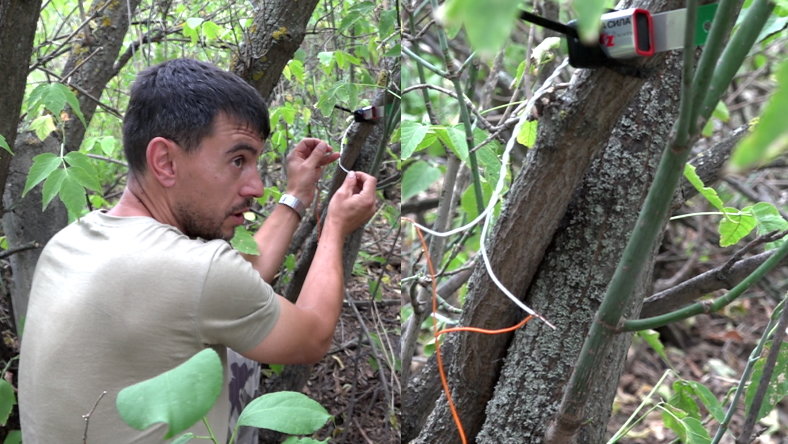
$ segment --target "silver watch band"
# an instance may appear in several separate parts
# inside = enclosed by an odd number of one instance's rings
[[[303,203],[299,199],[292,195],[288,194],[283,194],[279,199],[278,203],[286,206],[292,209],[298,214],[299,218],[303,218],[306,209]]]

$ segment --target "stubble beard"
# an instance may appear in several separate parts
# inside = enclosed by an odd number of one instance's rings
[[[232,238],[232,235],[225,235],[222,231],[221,226],[224,219],[220,221],[214,221],[210,218],[199,214],[193,209],[186,206],[181,206],[177,208],[177,216],[182,230],[185,235],[191,238],[200,238],[208,241],[218,239],[222,239],[228,241]]]

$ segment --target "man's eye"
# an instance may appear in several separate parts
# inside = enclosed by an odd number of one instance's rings
[[[239,168],[240,168],[244,165],[245,161],[243,157],[241,156],[237,157],[232,160],[233,165]]]

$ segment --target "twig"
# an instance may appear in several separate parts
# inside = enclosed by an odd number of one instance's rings
[[[737,440],[737,444],[745,444],[749,443],[755,423],[757,419],[775,367],[777,359],[785,334],[786,327],[788,324],[788,310],[783,303],[782,313],[774,334],[771,348],[765,361],[761,378],[749,409],[750,409],[743,426],[741,434]],[[764,335],[769,335],[767,331]],[[788,294],[785,295],[788,299]]]
[[[128,168],[128,164],[122,161],[108,157],[98,155],[94,154],[87,154],[88,157],[91,158],[98,160],[101,160],[109,163],[113,163]]]
[[[719,273],[724,265],[700,274],[675,286],[657,293],[645,299],[641,317],[651,317],[665,313],[689,303],[706,294],[724,288],[730,288],[743,279],[774,254],[774,251],[768,251],[739,261],[724,274]]]
[[[18,247],[13,248],[0,252],[0,259],[3,259],[14,254],[24,251],[32,249],[40,248],[42,246],[38,242],[34,241],[25,244]]]
[[[768,332],[770,332],[776,323],[773,317],[766,327],[758,343],[751,353],[730,404],[724,418],[712,439],[711,444],[718,444],[727,430],[737,406],[738,402],[745,390],[746,383],[750,378],[755,363],[759,357],[768,337]],[[785,303],[782,301],[783,309],[784,310]]]
[[[87,444],[87,435],[89,423],[90,416],[94,413],[99,403],[107,393],[107,391],[103,391],[96,401],[94,405],[90,411],[86,414],[82,416],[85,421],[85,425],[83,435],[83,444]]]
[[[124,118],[121,113],[108,105],[105,104],[95,97],[89,93],[81,87],[75,84],[67,85],[75,89],[86,97],[94,102],[100,107],[109,113],[120,119]],[[38,69],[56,78],[61,82],[65,82],[65,80],[59,75],[45,67],[39,65]]]

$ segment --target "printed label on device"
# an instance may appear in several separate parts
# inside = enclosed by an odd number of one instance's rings
[[[640,56],[650,56],[654,54],[653,33],[653,27],[650,13],[646,10],[637,8],[631,8],[626,10],[616,11],[602,15],[602,26],[600,32],[599,44],[608,57],[619,59],[625,59]]]

